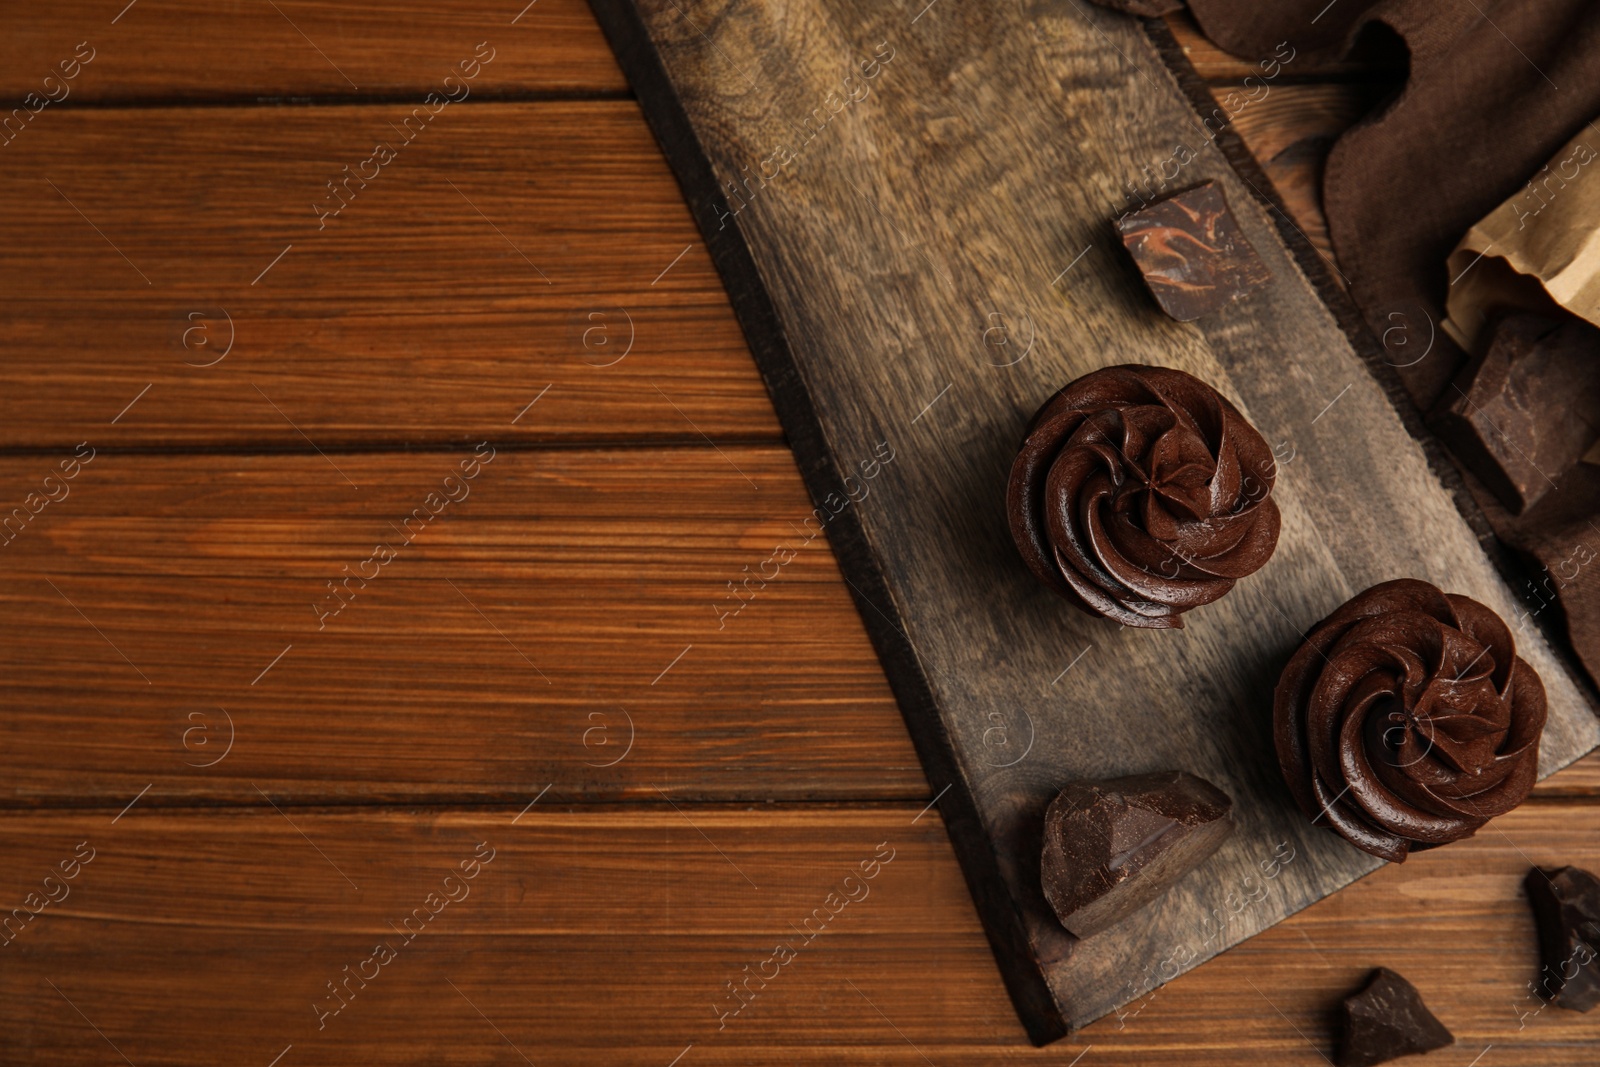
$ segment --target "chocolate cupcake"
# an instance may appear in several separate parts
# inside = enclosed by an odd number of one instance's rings
[[[1181,613],[1216,600],[1268,561],[1276,545],[1281,518],[1271,495],[1276,471],[1271,449],[1233,405],[1207,384],[1179,370],[1124,364],[1093,372],[1060,389],[1033,417],[1009,477],[1007,507],[1012,534],[1025,561],[1040,581],[1085,611],[1134,628],[1181,628]]]
[[[1280,677],[1274,703],[1276,743],[1282,770],[1300,808],[1315,822],[1329,826],[1356,847],[1387,860],[1403,861],[1409,853],[1471,836],[1490,819],[1513,809],[1527,796],[1537,778],[1539,741],[1546,716],[1546,694],[1537,673],[1516,654],[1510,630],[1494,611],[1467,597],[1445,594],[1426,582],[1406,579],[1379,584],[1354,597],[1313,628]]]

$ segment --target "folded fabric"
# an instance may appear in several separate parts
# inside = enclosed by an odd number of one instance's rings
[[[1600,11],[1594,0],[1273,0],[1187,0],[1203,33],[1225,50],[1249,61],[1273,55],[1284,41],[1296,51],[1295,71],[1307,74],[1345,54],[1360,37],[1378,35],[1409,55],[1409,72],[1399,95],[1342,135],[1331,151],[1324,175],[1323,203],[1342,278],[1376,336],[1402,328],[1420,341],[1393,363],[1406,388],[1423,411],[1432,408],[1466,361],[1466,353],[1444,331],[1448,257],[1469,228],[1526,186],[1533,174],[1584,129],[1600,135]],[[1178,8],[1174,0],[1104,0],[1107,6],[1149,15]],[[1427,357],[1413,356],[1431,338]]]

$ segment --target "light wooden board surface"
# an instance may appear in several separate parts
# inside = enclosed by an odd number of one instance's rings
[[[1277,670],[1310,626],[1355,592],[1392,577],[1422,577],[1513,615],[1514,602],[1378,385],[1281,245],[1267,216],[1210,143],[1137,23],[1102,11],[1001,8],[871,9],[840,3],[709,5],[714,39],[672,2],[598,5],[731,290],[816,499],[845,497],[860,465],[888,444],[898,458],[839,525],[846,572],[909,721],[1024,1023],[1041,1042],[1100,1017],[1156,984],[1143,967],[1215,909],[1286,839],[1316,858],[1284,874],[1283,891],[1185,962],[1192,966],[1374,869],[1377,861],[1308,827],[1283,790],[1266,718]],[[1274,561],[1175,633],[1126,630],[1073,613],[1031,580],[1015,556],[1001,509],[1005,475],[1027,416],[1058,386],[1095,368],[1125,362],[1177,367],[1223,388],[1283,454],[1275,493],[1284,524]],[[1207,776],[1233,797],[1238,832],[1140,921],[1080,942],[1065,935],[1040,896],[1035,856],[1041,810],[1065,781],[1174,767]],[[1109,226],[1140,163],[1165,158],[1184,137],[1193,141],[1182,185],[1216,179],[1275,277],[1272,287],[1196,325],[1176,325],[1156,313]],[[1541,752],[1546,774],[1594,748],[1598,727],[1588,700],[1538,636],[1518,649],[1546,678],[1552,709]],[[996,753],[990,739],[998,722],[1019,742]],[[989,343],[998,321],[1016,337],[1014,349]]]

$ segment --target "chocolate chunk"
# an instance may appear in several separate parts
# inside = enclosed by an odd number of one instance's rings
[[[1484,352],[1474,360],[1446,393],[1434,421],[1438,433],[1458,456],[1516,515],[1522,513],[1555,485],[1600,436],[1600,329],[1574,317],[1560,319],[1521,313],[1504,316],[1494,328]]]
[[[1116,220],[1123,243],[1136,262],[1159,305],[1177,321],[1190,321],[1209,313],[1268,283],[1272,276],[1238,226],[1227,205],[1222,189],[1212,181],[1152,203]]]
[[[1338,1067],[1369,1067],[1404,1056],[1421,1053],[1452,1045],[1455,1039],[1451,1033],[1425,1006],[1419,992],[1409,981],[1387,968],[1377,968],[1365,988],[1345,999],[1343,1006],[1344,1026]]]
[[[1523,884],[1533,910],[1538,928],[1543,967],[1539,983],[1540,993],[1553,1005],[1585,1013],[1600,1003],[1600,885],[1600,880],[1592,873],[1572,866],[1549,869],[1531,869]]]
[[[1073,782],[1064,787],[1046,811],[1042,871],[1043,892],[1065,928],[1080,938],[1094,935],[1155,899],[1213,852],[1232,831],[1231,799],[1207,781],[1179,770],[1102,780]]]
[[[1555,615],[1564,620],[1569,641],[1592,678],[1600,679],[1600,510],[1588,516],[1523,535],[1515,544],[1539,569],[1516,589],[1521,606],[1514,620],[1518,633]]]

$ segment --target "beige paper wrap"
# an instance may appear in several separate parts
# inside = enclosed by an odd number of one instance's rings
[[[1526,186],[1471,228],[1447,261],[1451,279],[1444,330],[1466,351],[1473,352],[1487,314],[1501,307],[1557,315],[1557,305],[1600,327],[1600,150],[1600,132],[1591,123],[1530,179]]]

